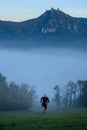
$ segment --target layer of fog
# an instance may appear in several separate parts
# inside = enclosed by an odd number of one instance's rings
[[[87,79],[87,55],[86,51],[76,50],[72,49],[52,48],[43,48],[45,49],[40,48],[38,49],[31,49],[23,51],[15,50],[0,50],[0,72],[7,77],[7,81],[9,82],[11,81],[15,81],[20,84],[21,83],[27,83],[35,86],[35,89],[37,93],[38,99],[45,93],[49,96],[49,98],[53,97],[54,93],[53,88],[56,84],[59,84],[61,86],[65,85],[69,80],[77,81],[79,79]]]

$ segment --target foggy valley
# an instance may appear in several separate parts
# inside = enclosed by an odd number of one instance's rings
[[[54,48],[48,47],[50,48],[33,48],[25,50],[20,50],[2,49],[0,51],[0,72],[7,77],[8,82],[13,81],[15,81],[20,84],[24,82],[24,83],[28,83],[30,85],[34,85],[37,93],[38,99],[45,93],[49,96],[50,100],[51,98],[52,100],[54,93],[53,89],[56,84],[60,85],[61,87],[65,85],[69,80],[76,81],[80,79],[82,80],[86,80],[87,78],[87,53],[84,48],[84,50],[82,50],[74,48]]]

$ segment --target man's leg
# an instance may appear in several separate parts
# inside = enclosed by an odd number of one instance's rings
[[[42,110],[45,115],[46,111],[45,107],[42,107]]]

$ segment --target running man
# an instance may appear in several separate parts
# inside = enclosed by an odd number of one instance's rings
[[[40,101],[42,104],[42,110],[45,115],[46,112],[48,102],[49,104],[49,99],[46,95],[45,93],[43,97],[42,96]]]

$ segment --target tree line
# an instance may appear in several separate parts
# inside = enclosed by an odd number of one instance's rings
[[[32,107],[34,99],[35,91],[33,87],[28,85],[29,84],[24,83],[20,85],[14,82],[7,83],[7,78],[0,73],[0,110],[28,110]]]
[[[0,72],[0,110],[30,110],[34,103],[36,95],[36,92],[33,86],[31,86],[25,83],[20,84],[20,85],[15,82],[12,82],[8,83],[7,80],[6,76],[3,76]],[[87,80],[78,80],[77,82],[71,81],[70,81],[63,87],[64,86],[60,87],[57,83],[54,88],[54,99],[51,101],[54,101],[58,109],[65,108],[86,108],[87,106]]]
[[[87,106],[87,80],[79,80],[77,82],[71,81],[70,81],[63,87],[58,86],[60,85],[56,85],[54,88],[55,94],[54,96],[54,100],[56,104],[58,109],[61,108],[86,108]]]

